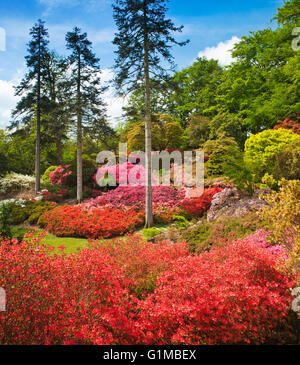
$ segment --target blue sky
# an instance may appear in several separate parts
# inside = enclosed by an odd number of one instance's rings
[[[111,42],[114,36],[115,28],[112,16],[111,0],[0,0],[0,27],[6,31],[6,51],[1,50],[1,39],[0,43],[0,128],[8,124],[10,109],[15,105],[16,99],[13,95],[13,87],[22,77],[25,71],[24,57],[29,39],[29,30],[38,18],[44,19],[49,30],[50,40],[50,48],[54,49],[61,54],[67,54],[65,47],[65,33],[70,30],[76,25],[88,33],[88,37],[93,43],[94,50],[101,61],[101,67],[105,70],[103,76],[107,81],[112,75],[111,69],[114,59],[114,47]],[[283,4],[283,0],[253,0],[249,1],[233,0],[170,0],[169,7],[169,15],[176,24],[185,26],[183,33],[178,38],[179,40],[190,39],[190,44],[183,48],[174,48],[173,53],[178,69],[190,65],[198,55],[219,59],[222,64],[227,65],[231,60],[228,51],[241,36],[247,35],[250,30],[256,30],[271,26],[270,19],[275,15],[277,8]],[[105,96],[107,101],[110,120],[115,123],[120,116],[122,102],[114,94],[112,89]]]

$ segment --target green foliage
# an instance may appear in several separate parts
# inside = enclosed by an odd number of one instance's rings
[[[215,176],[219,176],[224,175],[225,170],[224,169],[224,164],[229,160],[234,160],[240,156],[241,152],[237,143],[232,137],[221,136],[215,140],[211,140],[207,141],[204,145],[204,150],[207,155],[209,155],[209,159],[205,165],[206,173],[209,177]]]
[[[146,241],[150,241],[152,238],[161,233],[160,229],[159,229],[155,227],[151,228],[147,228],[142,230],[143,235]]]
[[[173,217],[174,224],[175,222],[176,227],[181,228],[186,228],[190,226],[190,222],[183,216],[175,215]]]
[[[278,192],[273,192],[264,199],[270,204],[260,212],[260,217],[266,221],[267,221],[272,232],[268,240],[273,244],[285,244],[288,249],[293,250],[293,239],[299,238],[300,230],[300,181],[294,180],[289,181],[283,180],[279,183],[280,189]]]
[[[168,149],[176,149],[181,147],[183,142],[183,129],[179,122],[173,121],[171,117],[166,115],[157,114],[153,115],[151,128],[152,132],[152,146],[153,150],[160,151]],[[130,131],[127,136],[128,147],[129,151],[143,151],[145,148],[145,122],[141,122],[141,123],[134,125]]]
[[[198,148],[202,146],[209,139],[210,131],[210,125],[211,121],[208,117],[192,115],[188,123],[187,133],[188,141],[189,145],[193,148]]]
[[[44,173],[42,176],[42,182],[45,183],[51,183],[49,175],[50,175],[50,173],[54,171],[55,169],[56,171],[57,166],[50,166]]]
[[[237,143],[242,150],[244,148],[244,144],[247,138],[247,135],[243,126],[243,119],[226,111],[220,111],[216,117],[211,121],[210,126],[210,132],[209,139],[215,139],[222,135],[234,138]]]
[[[171,92],[167,102],[171,115],[180,118],[184,126],[187,123],[191,115],[212,117],[216,114],[214,108],[217,104],[217,95],[216,91],[221,79],[223,73],[223,69],[215,59],[208,60],[204,58],[198,58],[193,64],[193,65],[176,73],[171,81]]]
[[[205,251],[209,251],[212,247],[227,244],[231,241],[241,238],[243,238],[249,234],[254,232],[265,225],[264,221],[259,219],[256,213],[251,213],[241,218],[223,216],[214,222],[208,222],[204,219],[196,224],[185,230],[181,233],[181,237],[189,243],[189,248],[192,253],[196,253],[198,254]]]
[[[267,188],[271,189],[272,190],[276,190],[276,192],[279,188],[278,181],[271,175],[267,173],[266,173],[262,179],[262,184],[260,186],[262,189]]]
[[[276,161],[273,173],[276,179],[280,181],[283,177],[288,180],[300,180],[300,139],[287,145],[278,153],[276,157]]]
[[[245,147],[245,161],[248,167],[255,177],[256,181],[260,181],[266,172],[267,173],[272,174],[276,163],[276,155],[287,145],[295,141],[300,140],[300,136],[296,134],[289,130],[283,129],[276,130],[267,130],[260,133],[256,135],[252,135],[246,142]]]
[[[5,238],[11,238],[12,236],[12,235],[9,222],[9,217],[11,213],[10,205],[2,204],[0,206],[0,235]]]
[[[240,151],[233,147],[229,147],[226,151],[228,156],[223,165],[223,171],[226,176],[230,178],[232,182],[236,185],[239,190],[247,192],[251,195],[254,191],[254,186],[255,184],[253,175],[247,167],[244,160],[244,153]]]
[[[38,201],[30,200],[11,200],[4,204],[0,205],[0,207],[5,206],[7,210],[8,208],[9,214],[7,217],[7,222],[11,225],[18,225],[27,222],[30,224],[36,224],[38,220],[45,212],[51,210],[56,206],[51,202]]]

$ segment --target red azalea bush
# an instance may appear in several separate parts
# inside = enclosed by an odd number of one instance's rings
[[[62,255],[50,255],[49,249],[43,246],[36,247],[35,243],[24,243],[17,245],[2,241],[0,247],[0,286],[5,288],[7,301],[6,312],[0,312],[0,344],[16,344],[20,345],[47,344],[132,344],[137,335],[134,322],[131,318],[135,301],[130,299],[129,290],[129,281],[125,279],[122,270],[115,265],[112,258],[96,250],[83,250],[77,255],[66,256]]]
[[[195,257],[190,256],[180,259],[167,271],[162,274],[158,281],[156,290],[144,302],[140,302],[140,310],[139,323],[145,334],[145,343],[153,345],[178,344],[192,345],[243,344],[264,344],[269,343],[278,344],[298,341],[288,318],[292,300],[290,291],[295,285],[295,281],[284,271],[279,268],[282,256],[264,247],[253,237],[245,241],[240,241]]]
[[[214,195],[222,191],[222,189],[216,186],[217,187],[211,187],[207,189],[205,189],[203,194],[201,196],[184,199],[181,204],[181,208],[187,213],[191,216],[200,216],[204,214],[210,208]]]
[[[72,175],[72,171],[70,169],[70,165],[66,165],[64,166],[59,166],[52,172],[49,175],[50,182],[55,185],[67,185],[68,181],[68,177]]]
[[[95,243],[95,247],[104,254],[106,254],[114,258],[114,264],[125,269],[124,270],[126,277],[132,279],[131,288],[136,295],[141,298],[154,291],[158,275],[169,268],[173,262],[174,262],[179,258],[187,256],[189,253],[188,246],[186,242],[175,244],[171,244],[166,241],[154,245],[150,242],[145,242],[139,235],[135,234],[136,235],[130,235],[124,238],[117,238],[112,241],[103,243]]]
[[[48,231],[60,237],[81,237],[98,239],[99,238],[108,238],[117,236],[133,230],[142,224],[142,218],[132,209],[123,210],[107,207],[100,209],[93,209],[91,213],[79,206],[62,206],[45,213],[40,220]]]
[[[91,199],[85,203],[87,207],[97,207],[105,205],[110,204],[114,205],[116,207],[120,206],[135,207],[143,207],[145,204],[146,186],[120,186],[115,189],[110,191],[106,194],[95,199]],[[164,186],[161,185],[157,186],[153,186],[153,203],[157,205],[164,205],[172,207],[177,206],[180,202],[183,197],[182,192],[170,186]]]
[[[0,312],[0,344],[95,344],[99,345],[128,344],[261,344],[273,343],[277,344],[296,343],[296,330],[290,326],[289,313],[293,299],[289,289],[295,287],[295,281],[286,270],[282,270],[282,254],[270,249],[260,232],[248,238],[194,257],[188,254],[186,243],[171,245],[166,242],[156,245],[142,242],[138,236],[130,236],[104,243],[97,243],[75,255],[56,255],[34,238],[19,245],[14,242],[0,240],[0,286],[6,290],[7,312]]]

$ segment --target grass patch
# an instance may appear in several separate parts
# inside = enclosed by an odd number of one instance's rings
[[[49,233],[47,233],[47,235],[43,238],[41,242],[50,246],[53,246],[55,249],[55,253],[59,253],[58,247],[63,246],[66,248],[64,252],[68,254],[75,253],[79,250],[88,247],[88,240],[86,239],[70,238],[61,237],[57,237]],[[22,227],[12,227],[11,229],[13,237],[19,239],[25,235],[29,230],[30,232],[30,228]],[[40,230],[37,230],[36,233],[37,235],[42,232],[44,231]]]

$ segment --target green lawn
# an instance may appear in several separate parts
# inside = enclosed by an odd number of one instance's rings
[[[57,237],[49,233],[47,233],[47,235],[42,239],[42,243],[44,243],[50,246],[52,246],[56,248],[55,252],[60,252],[60,251],[56,249],[61,246],[65,246],[65,252],[69,254],[71,253],[75,253],[79,250],[87,247],[88,245],[88,240],[84,239],[72,238],[65,238]],[[17,238],[18,237],[22,236],[26,233],[27,233],[29,229],[24,227],[12,227],[11,232],[12,230],[13,237]],[[37,233],[41,233],[43,231],[41,230],[37,230]]]

